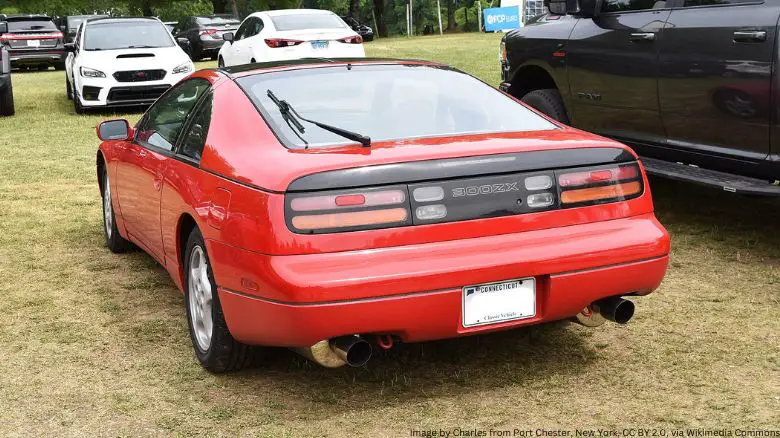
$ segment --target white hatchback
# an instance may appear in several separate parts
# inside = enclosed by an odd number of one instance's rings
[[[226,41],[219,52],[219,63],[221,67],[263,62],[289,60],[307,58],[360,58],[365,57],[362,37],[355,32],[335,13],[323,10],[303,9],[291,9],[260,12],[252,14],[243,21],[235,34],[227,33],[222,36]]]

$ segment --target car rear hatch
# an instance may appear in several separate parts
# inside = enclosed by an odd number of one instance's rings
[[[50,19],[43,17],[8,17],[9,32],[0,36],[0,44],[4,44],[13,50],[27,50],[50,49],[55,48],[62,42],[63,36],[62,32],[58,30],[54,24]]]

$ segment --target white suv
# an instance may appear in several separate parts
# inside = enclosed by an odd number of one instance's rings
[[[194,71],[194,65],[161,21],[155,18],[93,18],[84,22],[79,28],[73,44],[65,45],[69,53],[66,62],[66,84],[68,97],[73,99],[76,112],[80,113],[89,108],[122,107],[150,105],[169,88]]]

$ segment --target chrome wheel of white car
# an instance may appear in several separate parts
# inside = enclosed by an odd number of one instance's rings
[[[188,289],[189,309],[193,333],[199,348],[205,351],[210,348],[213,329],[212,311],[213,293],[208,272],[208,262],[201,246],[194,246],[190,255]]]

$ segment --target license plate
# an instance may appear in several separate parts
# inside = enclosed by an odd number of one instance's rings
[[[27,40],[27,46],[30,47],[40,47],[40,41],[38,40]]]
[[[463,287],[463,326],[467,327],[491,324],[529,318],[536,316],[536,294],[534,277],[501,282]]]
[[[327,49],[328,47],[328,41],[312,41],[311,44],[313,49]]]

